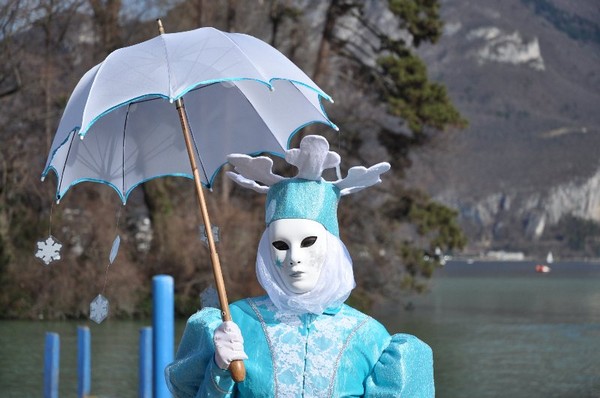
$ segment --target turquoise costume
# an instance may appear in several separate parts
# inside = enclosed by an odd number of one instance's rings
[[[213,330],[221,323],[220,312],[214,308],[204,308],[189,319],[174,362],[166,370],[169,387],[176,397],[196,398],[211,397],[273,397],[277,398],[292,397],[434,397],[432,354],[430,347],[415,337],[405,334],[390,335],[381,324],[374,319],[346,305],[319,314],[280,314],[267,296],[239,301],[231,305],[231,315],[242,331],[249,360],[244,361],[247,374],[243,383],[233,383],[229,371],[219,369],[214,362]]]
[[[233,381],[228,370],[223,370],[215,363],[214,331],[222,324],[220,310],[213,308],[204,308],[189,319],[174,362],[165,369],[168,386],[176,398],[237,397],[267,398],[332,397],[393,397],[434,398],[433,363],[432,352],[429,346],[414,336],[403,334],[390,335],[382,325],[372,318],[344,304],[355,285],[351,258],[339,236],[336,205],[341,197],[378,183],[380,175],[389,169],[389,164],[381,163],[369,168],[352,167],[346,178],[333,182],[325,181],[321,176],[324,169],[339,166],[340,156],[330,151],[326,139],[318,136],[305,136],[299,148],[286,151],[286,161],[299,169],[297,177],[288,179],[272,174],[272,160],[265,157],[254,158],[244,155],[231,155],[229,161],[240,174],[229,172],[229,176],[241,185],[267,195],[265,218],[267,228],[259,243],[256,262],[257,279],[268,295],[239,301],[229,306],[233,320],[240,328],[244,343],[246,379],[238,384]],[[322,225],[326,231],[317,239],[325,239],[326,255],[320,260],[318,282],[308,290],[292,292],[281,275],[302,262],[291,259],[291,248],[278,248],[268,235],[272,224],[284,220],[311,220]],[[286,266],[273,260],[273,250],[287,251]],[[313,242],[296,250],[310,250],[317,237],[308,235]],[[317,262],[316,256],[305,256],[302,264]],[[300,274],[313,270],[304,268]],[[221,344],[218,355],[224,352]]]

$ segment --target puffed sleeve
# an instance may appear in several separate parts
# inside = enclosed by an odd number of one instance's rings
[[[391,342],[383,352],[365,383],[365,397],[399,397],[422,398],[433,398],[435,394],[433,371],[433,357],[431,348],[425,343],[414,336],[406,334],[396,334],[391,337]]]
[[[234,397],[234,383],[228,370],[221,370],[214,361],[214,348],[213,337],[214,331],[222,321],[218,310],[214,308],[205,308],[190,317],[186,325],[183,336],[173,362],[165,370],[165,375],[169,389],[175,398]]]

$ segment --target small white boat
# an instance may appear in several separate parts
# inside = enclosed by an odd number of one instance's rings
[[[551,268],[550,266],[554,261],[553,257],[552,252],[548,252],[546,259],[546,263],[544,264],[537,264],[535,267],[535,271],[541,273],[547,273],[551,272]]]
[[[539,264],[535,266],[535,271],[541,273],[549,273],[551,270],[550,266],[542,264]]]

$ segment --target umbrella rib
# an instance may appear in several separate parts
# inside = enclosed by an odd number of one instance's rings
[[[95,159],[92,154],[90,148],[80,143],[79,151],[84,152],[89,155],[89,159],[82,157],[79,158],[78,161],[89,168],[96,168],[98,171],[104,163],[105,165],[105,154],[99,152],[100,159]],[[98,143],[98,134],[92,134],[93,139]],[[91,137],[86,139],[91,140]]]
[[[265,126],[267,130],[272,131],[271,127],[268,124],[261,113],[256,107],[254,103],[245,95],[244,94],[242,90],[236,85],[235,87],[241,94],[244,99],[259,117],[260,122]],[[288,148],[282,147],[283,150],[286,150]]]
[[[168,81],[169,100],[173,100],[173,93],[171,81],[171,66],[169,60],[169,54],[167,48],[167,47],[164,36],[165,35],[159,35],[164,50],[165,56],[165,60],[167,68]]]
[[[88,93],[91,93],[95,87],[97,80],[96,80],[98,76],[103,69],[106,64],[108,59],[111,57],[112,53],[110,53],[101,63],[97,65],[97,69],[93,77]],[[86,126],[82,124],[80,128],[79,134],[87,134],[88,129],[91,127],[91,124],[95,123],[95,120],[91,120],[93,121]],[[82,112],[82,123],[86,115],[89,102],[89,95],[85,102]]]
[[[126,135],[128,121],[130,113],[131,105],[130,103],[127,108],[127,110],[123,127],[122,151],[122,165],[121,169],[122,175],[122,182],[121,186],[123,195],[123,199],[124,203],[126,200],[125,177],[125,169]]]
[[[216,29],[215,30],[227,38],[240,52],[248,61],[261,76],[263,76],[264,81],[268,83],[271,87],[271,79],[270,79],[266,76],[264,74],[258,67],[250,57],[249,57],[241,46],[227,34]]]
[[[315,109],[321,114],[322,114],[331,127],[335,129],[335,130],[339,130],[337,126],[332,122],[331,121],[326,113],[320,100],[318,101],[321,106],[321,109],[318,109],[308,97],[307,99],[308,101],[313,107]],[[288,81],[293,87],[296,91],[300,92],[302,96],[306,97],[293,81],[285,79],[282,79]]]
[[[193,129],[190,124],[189,131],[190,129],[190,134],[192,138],[192,143],[193,141],[195,151],[199,161],[202,172],[207,182],[207,187],[211,187],[211,182],[208,176],[200,154],[199,150],[193,130]],[[186,117],[187,119],[187,114]],[[193,169],[192,172],[193,174]]]
[[[68,158],[72,148],[73,140],[76,134],[76,129],[73,129],[71,133],[71,138],[69,144],[69,148],[65,157],[65,161],[64,161],[58,184],[57,191],[57,200],[60,200],[61,196],[60,194],[62,186],[64,174],[66,167]]]

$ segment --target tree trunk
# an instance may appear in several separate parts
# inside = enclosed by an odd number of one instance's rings
[[[317,55],[315,66],[313,73],[313,81],[319,85],[323,76],[327,75],[329,63],[329,59],[334,29],[339,13],[338,0],[332,0],[327,10],[322,34]]]
[[[227,13],[226,28],[228,32],[230,32],[235,31],[236,23],[235,25],[236,19],[236,14],[237,0],[228,0],[227,3]]]
[[[121,0],[89,0],[89,3],[93,11],[95,24],[100,33],[100,52],[106,55],[122,46],[121,33],[121,29],[119,21],[119,15],[121,8]]]
[[[203,21],[203,8],[204,10],[203,4],[203,0],[196,0],[196,8],[195,6],[196,12],[196,19],[197,27],[202,27],[204,26]]]

